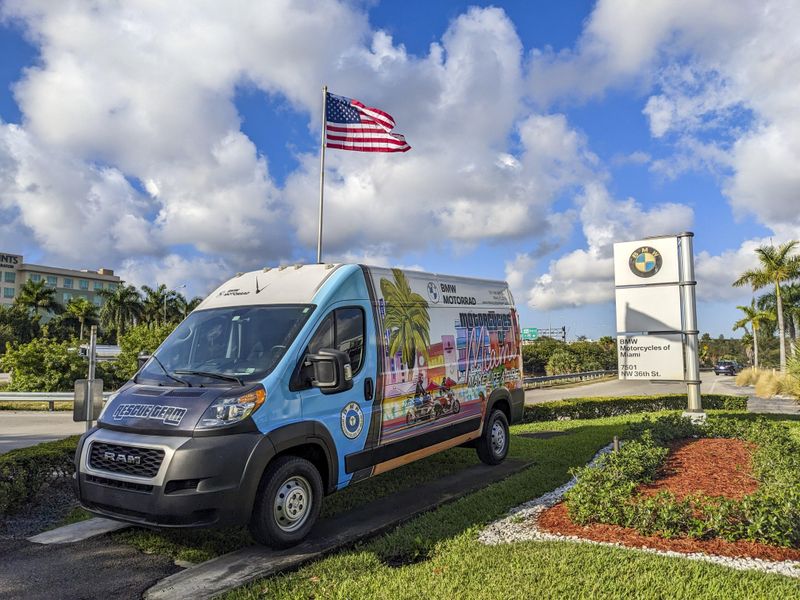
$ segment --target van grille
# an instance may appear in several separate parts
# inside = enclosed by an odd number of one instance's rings
[[[114,473],[151,478],[157,474],[165,455],[164,451],[160,449],[137,447],[99,442],[94,442],[91,446],[89,460],[90,466],[96,469]]]

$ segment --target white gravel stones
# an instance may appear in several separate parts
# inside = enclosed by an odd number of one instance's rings
[[[577,479],[573,479],[554,490],[510,510],[508,516],[492,523],[479,533],[479,542],[489,545],[528,541],[567,541],[625,548],[632,548],[623,544],[611,542],[600,542],[575,536],[553,534],[542,530],[538,525],[539,516],[548,508],[560,501],[566,492],[575,485]],[[634,549],[646,552],[661,555],[715,563],[739,570],[754,570],[797,578],[800,578],[800,561],[773,561],[742,557],[729,557],[699,553],[686,554],[674,551],[666,551],[643,546]],[[599,451],[589,464],[593,465],[601,455],[611,451],[612,446],[608,445]]]

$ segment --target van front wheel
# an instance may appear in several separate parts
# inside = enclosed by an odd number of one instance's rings
[[[490,465],[496,465],[502,462],[508,453],[510,437],[508,422],[504,413],[500,410],[492,410],[476,447],[478,456],[483,463]]]
[[[291,547],[302,541],[312,528],[320,512],[323,493],[321,476],[313,464],[307,460],[294,456],[284,456],[276,459],[268,466],[262,477],[256,497],[249,528],[254,539],[261,544],[278,549]]]

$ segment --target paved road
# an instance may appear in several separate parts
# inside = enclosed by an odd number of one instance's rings
[[[597,396],[616,396],[649,395],[679,393],[686,393],[686,385],[682,383],[656,383],[648,381],[622,381],[614,379],[580,386],[564,388],[550,388],[527,390],[525,400],[527,405],[571,398]],[[710,372],[702,372],[701,377],[701,393],[739,394],[748,395],[752,394],[752,388],[742,388],[735,385],[733,376],[717,376]]]
[[[72,411],[58,411],[54,412],[40,411],[10,411],[2,410],[0,414],[0,454],[7,452],[12,449],[34,445],[42,442],[60,439],[73,435],[83,433],[85,429],[85,424],[72,422]]]

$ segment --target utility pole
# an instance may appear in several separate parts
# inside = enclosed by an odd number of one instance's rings
[[[96,345],[97,325],[92,325],[90,329],[89,356],[88,386],[88,390],[86,406],[86,432],[92,428],[93,418],[93,397],[94,387],[96,384],[95,380],[96,368]]]

